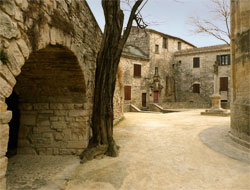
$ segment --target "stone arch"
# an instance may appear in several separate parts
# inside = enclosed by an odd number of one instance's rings
[[[78,64],[77,69],[85,79],[77,81],[83,84],[85,97],[83,102],[79,103],[74,102],[74,108],[68,110],[67,114],[76,117],[73,119],[86,124],[86,133],[88,133],[89,121],[92,113],[86,110],[92,109],[94,83],[95,59],[100,43],[101,35],[101,31],[92,14],[86,2],[79,0],[64,0],[60,1],[52,0],[39,1],[23,0],[17,1],[3,1],[0,5],[0,52],[7,56],[7,63],[2,58],[0,61],[0,189],[6,189],[5,173],[7,165],[7,158],[5,157],[9,136],[9,128],[8,124],[13,114],[9,111],[5,102],[7,97],[11,96],[13,89],[17,90],[21,80],[25,80],[27,76],[28,70],[32,68],[32,64],[28,65],[29,61],[32,60],[35,62],[34,55],[49,50],[61,50],[67,55],[74,57],[74,63]],[[76,149],[83,148],[83,144],[81,147],[71,149],[52,152],[49,149],[40,151],[36,148],[35,152],[24,148],[21,152],[40,154],[38,153],[53,154],[80,154]],[[49,107],[48,112],[54,105],[54,109],[64,107],[72,108],[67,103],[59,104],[51,102],[43,104],[37,105],[32,105],[32,109],[42,107]],[[77,139],[83,138],[82,142],[88,143],[88,135],[81,137],[71,137]],[[22,109],[29,109],[30,103],[21,105]],[[71,145],[76,146],[80,144],[72,141]],[[78,111],[83,109],[83,106],[85,111],[78,115]],[[70,90],[79,91],[78,87]],[[22,90],[18,89],[23,94]],[[59,110],[56,112],[59,114]]]
[[[86,112],[84,104],[86,108],[86,90],[83,73],[82,73],[75,55],[67,49],[61,46],[54,46],[50,45],[45,48],[30,54],[29,59],[25,62],[20,75],[16,77],[17,82],[14,88],[14,92],[18,95],[19,99],[20,124],[18,140],[18,152],[25,154],[50,154],[54,155],[63,154],[79,154],[87,145],[87,139]]]

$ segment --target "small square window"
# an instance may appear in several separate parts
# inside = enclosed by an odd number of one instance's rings
[[[200,93],[200,84],[193,84],[193,93]]]
[[[155,47],[155,53],[159,53],[159,45],[156,44]]]
[[[178,50],[181,50],[182,49],[182,45],[181,42],[178,42]]]

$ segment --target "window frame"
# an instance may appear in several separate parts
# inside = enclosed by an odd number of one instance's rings
[[[168,49],[168,37],[163,37],[162,46],[163,49]]]
[[[141,78],[141,65],[139,64],[134,64],[134,76],[133,74],[134,78]]]
[[[200,57],[193,57],[193,68],[200,68]],[[198,61],[197,60],[198,60]],[[197,62],[196,62],[197,61]]]
[[[159,45],[157,44],[155,44],[155,54],[159,54]]]
[[[194,83],[192,86],[192,92],[195,93],[200,94],[200,84],[198,83]],[[195,86],[198,86],[198,88],[195,88]],[[196,90],[197,89],[199,90]]]
[[[177,44],[177,49],[180,51],[182,48],[182,44],[179,40]]]

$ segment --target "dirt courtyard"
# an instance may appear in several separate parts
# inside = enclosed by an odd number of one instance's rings
[[[115,127],[114,134],[117,144],[121,147],[119,157],[115,158],[105,157],[102,159],[96,159],[83,164],[76,164],[75,167],[69,167],[71,172],[67,174],[68,169],[60,169],[68,175],[61,174],[61,180],[54,180],[61,184],[56,186],[40,185],[38,189],[94,190],[180,190],[246,190],[250,190],[250,166],[248,163],[231,158],[210,148],[201,141],[199,134],[206,129],[219,126],[224,127],[230,125],[230,117],[201,116],[199,110],[188,111],[164,114],[158,113],[125,113],[125,119],[119,125]],[[41,180],[45,185],[46,181],[53,181],[53,176],[47,175],[49,179]],[[40,176],[44,172],[42,167],[35,169],[39,170]],[[47,172],[51,170],[46,166]],[[66,163],[72,164],[72,162],[61,162]],[[245,153],[250,156],[249,152]],[[51,166],[52,171],[54,166]],[[8,177],[11,178],[11,173]],[[74,160],[78,163],[77,159]]]

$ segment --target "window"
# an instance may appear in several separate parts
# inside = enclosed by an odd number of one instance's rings
[[[127,100],[131,100],[131,86],[124,86],[124,90],[125,98],[123,99]]]
[[[178,50],[181,50],[181,42],[178,42]]]
[[[193,84],[193,93],[200,93],[200,84]]]
[[[135,64],[134,65],[134,77],[141,77],[141,65]]]
[[[228,77],[220,77],[220,91],[228,91]]]
[[[163,37],[163,42],[162,46],[164,49],[168,49],[168,38],[167,37]]]
[[[194,57],[193,60],[193,68],[199,68],[200,66],[200,58],[198,57]]]
[[[217,55],[217,61],[218,65],[222,66],[226,65],[230,65],[230,54],[226,54],[228,55]]]
[[[159,53],[159,45],[156,44],[155,47],[155,53]]]

